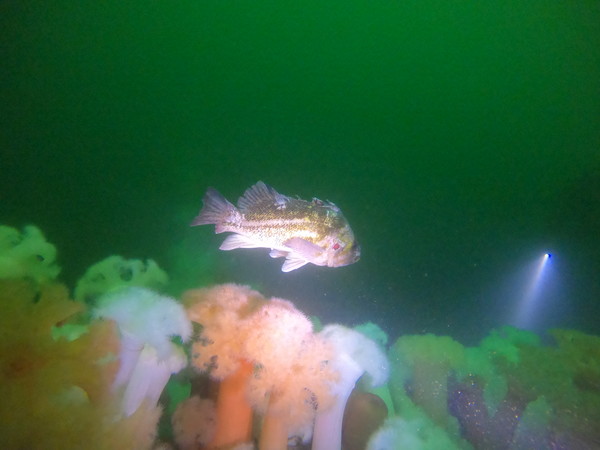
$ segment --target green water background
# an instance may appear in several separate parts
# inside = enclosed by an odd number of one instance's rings
[[[508,320],[522,295],[532,261],[548,250],[554,252],[553,269],[535,311],[538,327],[571,326],[598,333],[600,251],[600,4],[596,1],[256,1],[0,1],[0,222],[15,226],[36,223],[59,249],[63,280],[72,285],[88,266],[111,254],[155,258],[172,276],[193,284],[212,280],[252,283],[268,294],[289,298],[308,313],[351,324],[373,319],[393,334],[429,331],[471,339]],[[233,201],[259,179],[287,194],[328,199],[341,206],[363,247],[363,257],[357,265],[336,269],[308,267],[286,275],[264,250],[217,252],[222,236],[214,236],[210,227],[188,228],[207,186],[215,186]]]

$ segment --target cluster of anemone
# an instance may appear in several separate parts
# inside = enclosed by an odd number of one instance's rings
[[[165,294],[169,278],[156,262],[110,256],[89,268],[75,286],[73,301],[67,288],[55,280],[61,270],[56,262],[56,249],[34,225],[17,229],[0,225],[0,398],[0,440],[6,448],[205,449],[240,449],[281,450],[291,447],[318,450],[593,448],[600,440],[600,357],[600,338],[572,330],[551,330],[554,345],[544,345],[536,334],[506,326],[492,331],[476,347],[465,347],[448,336],[402,335],[389,348],[387,335],[373,323],[351,329],[334,323],[318,329],[291,302],[277,298],[268,299],[248,286],[226,284],[184,291],[181,300]]]
[[[67,288],[55,280],[61,270],[56,263],[56,250],[35,226],[26,226],[22,232],[3,225],[0,229],[0,302],[2,306],[0,363],[1,393],[0,418],[3,424],[0,439],[7,448],[152,448],[157,438],[157,424],[162,412],[158,400],[171,374],[188,364],[183,351],[169,340],[176,335],[184,342],[191,333],[191,326],[182,306],[176,301],[145,288],[124,287],[118,283],[106,283],[107,279],[123,281],[116,265],[111,272],[104,263],[100,273],[97,268],[90,268],[91,277],[80,280],[79,286],[105,286],[95,291],[95,307],[83,301],[70,300]],[[125,281],[145,285],[150,278],[130,277]]]
[[[311,442],[314,448],[341,448],[342,421],[346,403],[357,380],[366,371],[378,382],[386,379],[388,367],[383,350],[358,332],[332,325],[317,334],[311,323],[291,302],[279,298],[268,299],[247,287],[230,284],[188,291],[183,295],[183,303],[160,292],[167,285],[167,274],[153,261],[129,260],[112,255],[89,268],[75,286],[73,302],[64,286],[55,281],[60,270],[56,263],[56,250],[36,227],[26,227],[23,232],[2,226],[0,236],[0,287],[4,308],[3,356],[0,362],[5,400],[0,413],[11,432],[3,432],[2,439],[16,448],[35,448],[39,442],[62,442],[62,447],[86,445],[99,448],[151,448],[159,442],[158,423],[165,403],[170,403],[172,445],[181,448],[227,448],[238,444],[266,449],[287,448],[288,441]],[[188,367],[189,361],[196,374],[206,373],[219,387],[212,399],[188,394],[186,398],[165,398],[170,377]],[[26,433],[24,417],[38,414],[40,433]],[[192,320],[200,326],[191,346]],[[372,368],[365,349],[370,348],[375,362]],[[331,444],[331,427],[318,424],[333,424],[337,429]],[[72,377],[64,376],[65,369]]]
[[[216,405],[216,429],[210,435],[212,440],[202,443],[210,448],[246,443],[252,441],[253,417],[260,416],[260,430],[257,435],[259,449],[285,449],[288,441],[295,438],[305,443],[312,441],[312,449],[341,449],[343,415],[348,398],[358,379],[366,372],[373,378],[372,384],[382,384],[387,380],[388,366],[385,354],[371,341],[362,334],[339,325],[328,326],[319,333],[313,332],[312,323],[291,302],[276,298],[267,300],[259,293],[244,286],[229,284],[190,291],[183,296],[191,319],[201,325],[201,331],[192,348],[192,365],[220,382]]]

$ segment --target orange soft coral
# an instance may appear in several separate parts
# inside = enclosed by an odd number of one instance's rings
[[[77,426],[89,427],[100,418],[97,409],[90,408],[90,401],[100,400],[105,393],[102,385],[106,378],[110,378],[114,368],[110,365],[101,366],[96,363],[116,342],[112,327],[105,325],[95,329],[77,340],[69,342],[65,339],[53,340],[51,336],[52,327],[82,310],[82,305],[68,300],[66,288],[59,285],[45,285],[38,293],[29,283],[20,281],[0,282],[0,300],[3,310],[0,320],[1,337],[0,342],[0,399],[0,419],[7,434],[0,439],[7,448],[35,448],[43,442],[49,448],[61,448],[64,444],[60,442],[75,428],[71,439],[77,439]],[[107,339],[107,345],[90,346],[98,338]],[[32,427],[32,418],[37,425]]]
[[[242,361],[242,348],[248,325],[244,320],[267,300],[259,293],[245,286],[240,286],[233,284],[225,284],[210,288],[191,290],[184,293],[183,302],[187,308],[189,319],[202,325],[202,334],[200,340],[193,345],[193,364],[201,370],[211,370],[211,377],[221,380],[235,372]]]
[[[190,318],[202,325],[202,332],[193,349],[194,364],[202,370],[210,370],[211,376],[222,381],[217,402],[217,427],[216,436],[222,436],[221,428],[239,429],[235,438],[230,435],[226,440],[214,439],[211,446],[230,444],[249,440],[248,420],[251,415],[250,405],[265,417],[259,445],[263,449],[285,448],[290,435],[310,437],[316,405],[325,407],[330,397],[328,381],[336,379],[337,374],[327,367],[326,361],[331,358],[332,348],[312,332],[312,326],[309,320],[288,301],[277,299],[267,300],[258,293],[246,287],[228,284],[189,292],[184,295]],[[224,413],[225,397],[232,400]]]
[[[261,306],[251,318],[251,325],[244,346],[245,357],[249,360],[254,361],[257,367],[256,374],[250,381],[249,390],[250,398],[256,410],[264,415],[264,423],[260,438],[260,449],[276,449],[285,447],[288,437],[294,436],[299,437],[306,441],[312,434],[312,427],[317,406],[322,409],[327,408],[331,396],[329,383],[338,379],[336,374],[326,362],[333,358],[333,348],[320,336],[313,334],[311,322],[287,300],[273,299]]]
[[[191,320],[202,325],[202,333],[198,341],[194,343],[192,351],[194,365],[202,371],[210,370],[211,377],[221,381],[216,406],[217,425],[214,435],[208,447],[215,447],[248,442],[251,436],[252,409],[245,396],[245,387],[252,373],[253,365],[244,359],[243,346],[248,330],[248,323],[245,319],[266,301],[262,295],[248,287],[226,284],[211,288],[188,291],[183,296],[184,303],[188,308],[188,314]]]
[[[65,287],[57,284],[40,286],[39,291],[31,284],[24,281],[1,281],[0,286],[0,302],[3,312],[0,318],[0,421],[3,425],[0,434],[0,440],[5,448],[111,448],[115,449],[128,448],[135,442],[136,448],[149,448],[152,443],[155,427],[160,409],[148,408],[126,421],[114,422],[113,418],[119,403],[110,394],[110,386],[117,366],[109,357],[118,350],[118,339],[112,323],[99,323],[89,326],[86,333],[74,340],[52,339],[52,328],[61,325],[84,308],[83,304],[69,301]]]

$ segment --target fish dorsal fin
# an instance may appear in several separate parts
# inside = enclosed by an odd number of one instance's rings
[[[281,268],[282,272],[289,272],[293,270],[297,269],[305,265],[309,262],[298,255],[292,252],[290,252]]]
[[[287,196],[278,193],[275,189],[261,181],[258,181],[257,183],[246,190],[243,196],[238,199],[238,208],[243,211],[248,209],[258,204],[268,203],[273,205],[278,209],[284,209],[289,199]]]

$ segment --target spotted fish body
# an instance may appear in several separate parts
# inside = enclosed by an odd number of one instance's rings
[[[261,181],[250,187],[238,201],[237,207],[232,204],[215,189],[209,187],[203,199],[203,208],[191,225],[215,224],[215,233],[229,232],[234,233],[227,237],[220,247],[221,250],[232,250],[238,248],[271,248],[270,257],[286,257],[281,271],[288,272],[309,263],[322,266],[337,267],[354,263],[360,258],[360,247],[356,244],[353,232],[340,210],[336,205],[328,201],[324,202],[315,198],[311,201],[288,197],[279,193]]]

